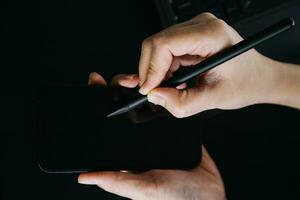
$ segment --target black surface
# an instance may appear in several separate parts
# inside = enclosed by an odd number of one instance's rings
[[[5,0],[0,2],[0,11],[1,84],[1,98],[0,161],[1,177],[0,198],[4,200],[25,199],[120,199],[115,196],[104,192],[96,187],[77,185],[76,176],[70,175],[48,175],[40,171],[36,165],[34,153],[33,120],[33,98],[38,82],[44,82],[85,83],[89,72],[96,70],[108,78],[117,73],[136,72],[141,40],[147,36],[158,31],[161,27],[152,1],[85,1],[39,0],[25,1],[18,0],[12,1]],[[235,111],[228,111],[204,122],[206,130],[206,142],[209,150],[216,161],[224,178],[229,199],[297,199],[299,195],[299,146],[300,142],[299,129],[299,111],[284,107],[265,105],[258,105]],[[269,42],[258,48],[264,54],[277,59],[296,62],[299,57],[299,25],[295,30]],[[292,5],[278,9],[269,11],[262,15],[235,24],[241,34],[247,36],[283,18],[293,16],[299,24],[299,2]]]
[[[196,167],[200,163],[201,157],[201,134],[194,132],[184,132],[187,126],[198,130],[202,127],[198,120],[189,118],[181,119],[177,119],[170,115],[158,116],[160,114],[158,110],[151,109],[151,104],[144,104],[144,106],[125,114],[109,118],[105,116],[118,102],[113,101],[121,94],[120,88],[110,87],[95,87],[83,85],[74,85],[70,86],[62,85],[42,87],[37,104],[37,153],[39,165],[44,171],[56,173],[67,173],[105,170],[106,171],[116,170],[143,171],[154,169],[191,169]],[[119,98],[125,99],[124,94]],[[146,112],[150,114],[147,119]]]
[[[214,158],[221,172],[229,199],[296,199],[300,196],[298,179],[300,178],[299,147],[300,138],[299,133],[299,111],[297,110],[271,105],[256,105],[241,110],[229,111],[203,122],[205,126],[205,137],[204,139],[209,151]]]

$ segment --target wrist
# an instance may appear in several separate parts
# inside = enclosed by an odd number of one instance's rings
[[[298,108],[300,109],[300,67],[296,65],[293,64],[283,63],[277,61],[271,60],[270,62],[272,66],[270,67],[274,67],[274,73],[273,86],[271,89],[271,93],[270,97],[266,103],[269,103],[283,105]]]

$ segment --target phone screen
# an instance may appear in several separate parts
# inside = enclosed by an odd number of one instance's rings
[[[200,121],[192,118],[182,119],[177,119],[170,115],[159,114],[161,112],[151,108],[150,104],[126,114],[109,118],[105,116],[112,111],[117,104],[116,100],[121,90],[111,87],[69,86],[52,86],[43,88],[39,94],[37,106],[37,157],[39,165],[45,172],[58,172],[62,173],[79,172],[99,170],[129,170],[142,171],[152,169],[189,169],[194,167],[200,162],[201,156],[201,138]],[[194,126],[193,132],[186,132],[186,126]]]

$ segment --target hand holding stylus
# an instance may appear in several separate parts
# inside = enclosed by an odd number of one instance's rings
[[[168,88],[158,87],[163,80],[170,76],[181,66],[188,66],[196,64],[224,49],[237,43],[242,40],[241,36],[232,28],[223,21],[208,13],[203,13],[188,21],[166,29],[148,38],[143,43],[139,67],[140,93],[148,95],[148,100],[153,103],[164,107],[175,116],[179,118],[186,117],[198,113],[202,111],[216,108],[223,109],[235,109],[258,103],[273,103],[299,107],[299,103],[289,101],[284,98],[291,93],[296,93],[297,84],[292,81],[299,81],[299,69],[270,59],[262,55],[255,50],[251,50],[217,67],[198,77],[196,86],[184,89]],[[293,78],[288,83],[288,76],[295,76],[293,71],[298,71],[298,78]]]
[[[145,40],[142,50],[139,68],[139,75],[122,75],[112,81],[125,87],[141,86],[140,93],[147,95],[150,102],[163,106],[176,117],[186,117],[205,110],[217,108],[224,109],[234,109],[257,103],[271,103],[300,108],[300,67],[295,65],[283,63],[267,58],[253,49],[217,67],[198,77],[196,86],[188,87],[185,83],[176,88],[162,88],[158,87],[163,80],[171,76],[181,66],[189,66],[200,62],[225,48],[233,45],[242,40],[241,36],[228,25],[211,14],[204,13],[184,23],[173,26]],[[152,170],[141,174],[118,172],[95,172],[80,174],[79,183],[97,185],[107,191],[136,200],[143,199],[173,199],[206,199],[217,200],[225,199],[225,192],[221,177],[213,161],[205,149],[203,147],[202,162],[198,167],[190,171],[174,170]],[[104,81],[99,75],[94,74],[100,83]]]

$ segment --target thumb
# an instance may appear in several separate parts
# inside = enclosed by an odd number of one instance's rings
[[[114,194],[132,199],[146,199],[146,189],[148,189],[151,182],[146,179],[142,174],[136,174],[121,172],[90,172],[86,173],[81,173],[78,178],[78,182],[82,184],[91,185],[97,185],[106,191]]]
[[[197,108],[197,100],[196,100],[199,93],[200,92],[198,88],[187,88],[183,90],[181,90],[174,88],[154,88],[148,95],[148,101],[157,105],[159,105],[165,108],[173,115],[178,118],[188,117],[189,116],[194,114],[198,112],[199,108]]]

